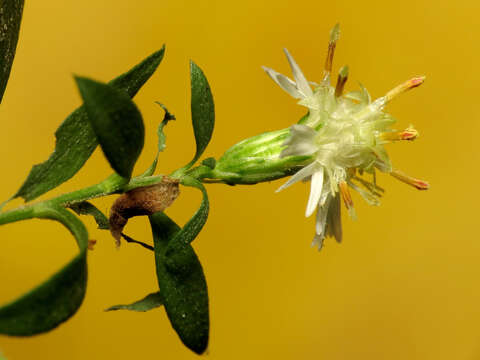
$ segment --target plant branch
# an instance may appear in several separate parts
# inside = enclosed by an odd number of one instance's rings
[[[164,175],[132,178],[130,182],[126,183],[126,180],[117,174],[113,174],[103,181],[95,185],[58,196],[54,198],[23,206],[4,212],[0,212],[0,225],[22,220],[38,217],[39,212],[47,207],[53,207],[58,206],[67,207],[70,205],[91,199],[106,196],[117,193],[121,193],[132,190],[136,188],[153,185],[162,182]]]

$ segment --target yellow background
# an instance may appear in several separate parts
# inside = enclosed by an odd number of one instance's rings
[[[309,184],[299,184],[279,194],[274,193],[282,181],[251,186],[208,185],[212,208],[206,227],[194,244],[205,269],[210,292],[211,324],[210,359],[480,359],[480,243],[478,237],[478,137],[480,126],[478,115],[480,8],[478,1],[285,1],[219,1],[44,0],[26,2],[17,55],[6,95],[0,107],[1,200],[8,198],[21,185],[32,165],[44,161],[52,151],[56,126],[81,102],[71,74],[79,74],[106,81],[123,72],[166,43],[166,57],[154,76],[135,99],[144,117],[147,129],[146,146],[136,169],[139,174],[151,163],[156,147],[156,127],[163,114],[153,101],[162,101],[178,118],[167,126],[167,150],[160,158],[159,171],[166,173],[189,161],[195,149],[190,121],[188,63],[191,58],[204,69],[214,93],[217,120],[213,139],[205,155],[217,157],[237,141],[264,131],[285,128],[297,121],[304,111],[262,72],[261,64],[290,75],[282,49],[287,46],[310,80],[320,80],[329,30],[338,20],[342,33],[333,68],[348,64],[351,68],[348,89],[355,89],[360,80],[376,98],[412,75],[427,74],[427,83],[391,103],[388,110],[399,119],[399,129],[414,123],[422,135],[416,142],[396,144],[388,149],[396,167],[431,182],[431,191],[421,193],[384,175],[378,180],[387,190],[381,207],[373,208],[354,196],[359,217],[356,223],[344,216],[344,241],[340,246],[330,239],[320,253],[309,246],[314,232],[313,219],[303,218]],[[96,229],[91,219],[85,218],[91,237],[99,241],[94,251],[89,253],[89,286],[83,306],[72,319],[50,333],[30,338],[0,337],[0,348],[9,359],[195,359],[195,355],[181,345],[162,308],[148,313],[102,312],[110,305],[134,301],[157,288],[152,254],[142,248],[124,244],[118,252],[109,234]],[[4,303],[25,292],[64,264],[77,250],[68,232],[53,222],[36,220],[0,227],[0,303]],[[43,198],[98,182],[112,172],[98,149],[77,177]],[[197,207],[201,196],[192,190],[182,189],[182,195],[168,213],[182,225]],[[142,218],[130,222],[126,231],[135,238],[152,241],[147,221]],[[112,198],[95,202],[102,210],[107,211]],[[17,199],[9,207],[22,203]]]

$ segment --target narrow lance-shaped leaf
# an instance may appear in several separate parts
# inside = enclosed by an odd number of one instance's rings
[[[140,177],[144,177],[153,175],[157,165],[159,154],[161,152],[165,149],[166,145],[166,137],[163,130],[169,121],[176,119],[174,115],[170,113],[166,107],[161,102],[156,102],[165,112],[163,119],[159,125],[157,130],[158,142],[158,147],[157,153],[154,160],[152,164]]]
[[[190,63],[191,89],[191,111],[192,121],[196,143],[196,152],[194,157],[190,163],[185,167],[188,169],[200,158],[210,141],[213,132],[215,119],[213,98],[209,84],[201,69],[192,61]]]
[[[24,0],[2,0],[0,3],[0,102],[1,102],[7,85],[15,55],[19,34],[24,4]]]
[[[61,184],[75,175],[88,159],[98,144],[96,136],[88,121],[86,109],[82,106],[69,115],[55,132],[56,142],[55,150],[46,162],[33,166],[25,182],[13,197],[22,197],[27,201],[32,200]],[[130,97],[134,97],[139,90],[152,75],[162,60],[164,55],[165,47],[152,54],[126,73],[108,83],[114,87],[126,91]]]
[[[162,152],[165,149],[166,145],[166,137],[163,131],[164,127],[168,124],[168,122],[172,120],[176,120],[176,116],[169,112],[169,111],[166,107],[166,106],[161,103],[157,101],[155,103],[159,105],[164,111],[164,117],[157,130],[158,142],[158,152]]]
[[[109,230],[109,222],[107,217],[96,207],[88,201],[83,201],[83,202],[71,204],[69,207],[79,215],[91,215],[94,219],[97,224],[99,229],[105,230]]]
[[[40,208],[34,215],[39,218],[55,220],[61,222],[75,236],[80,252],[67,265],[42,284],[14,301],[0,308],[0,334],[20,336],[28,336],[48,331],[54,328],[72,316],[79,308],[85,295],[87,279],[87,265],[86,261],[88,241],[88,233],[82,222],[74,215],[67,210],[60,208]]]
[[[216,165],[216,160],[214,158],[210,157],[211,158],[207,158],[202,161],[201,164],[210,168],[210,169],[214,169]]]
[[[198,210],[186,224],[179,233],[175,234],[169,242],[166,250],[167,260],[167,266],[173,271],[177,271],[176,267],[181,265],[181,261],[177,261],[176,257],[182,252],[177,251],[183,249],[184,244],[189,244],[196,238],[205,224],[208,217],[209,209],[209,202],[206,190],[202,183],[190,176],[184,176],[181,180],[181,184],[185,186],[194,187],[200,190],[203,196],[201,204]]]
[[[140,241],[138,241],[125,234],[122,231],[121,236],[127,243],[128,243],[140,245],[140,246],[149,250],[154,251],[154,247],[150,245]]]
[[[187,241],[180,247],[175,247],[174,257],[178,263],[174,268],[178,270],[173,271],[166,266],[167,258],[166,251],[172,238],[180,236],[185,231],[162,212],[149,216],[152,229],[154,242],[157,277],[165,308],[171,324],[184,344],[197,354],[202,354],[208,346],[209,332],[209,317],[208,294],[206,282],[202,267],[191,245]]]
[[[124,305],[114,305],[104,311],[123,310],[127,310],[141,312],[145,312],[161,306],[163,305],[163,299],[159,291],[148,295],[142,299],[130,304]]]
[[[76,77],[76,81],[85,105],[88,115],[89,121],[96,135],[103,152],[111,166],[118,174],[125,178],[130,178],[135,164],[140,154],[144,144],[144,127],[142,117],[139,111],[131,99],[125,92],[108,85],[86,78]]]

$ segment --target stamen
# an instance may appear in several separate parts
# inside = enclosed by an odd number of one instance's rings
[[[342,196],[342,198],[351,218],[355,220],[356,220],[356,215],[353,202],[347,183],[343,181],[339,183],[340,192]]]
[[[345,84],[348,78],[349,70],[348,66],[343,66],[340,70],[338,75],[337,82],[335,90],[335,95],[337,98],[341,96],[343,92]]]
[[[332,70],[333,58],[337,41],[338,41],[340,34],[340,30],[338,22],[332,29],[330,32],[330,38],[329,42],[327,55],[325,63],[324,72],[324,77],[323,81],[329,83],[330,81],[330,74]]]
[[[398,86],[391,90],[384,96],[385,102],[389,102],[390,101],[397,96],[402,93],[419,86],[424,82],[426,77],[424,76],[419,76],[411,79]]]
[[[369,205],[378,206],[380,205],[380,202],[378,198],[375,194],[374,192],[370,192],[363,189],[359,187],[352,182],[348,180],[348,185],[353,189],[359,193]]]
[[[382,197],[382,194],[385,192],[383,188],[380,187],[373,183],[371,183],[362,178],[358,177],[359,176],[355,176],[350,179],[357,181],[369,191],[373,194],[378,197]]]
[[[403,182],[418,189],[419,190],[428,190],[429,188],[429,184],[425,181],[414,178],[409,176],[398,170],[394,170],[390,172],[390,175]]]
[[[387,132],[380,134],[379,138],[382,140],[389,141],[394,141],[407,140],[411,141],[416,139],[419,135],[417,130],[412,127],[410,127],[402,131],[399,131]]]

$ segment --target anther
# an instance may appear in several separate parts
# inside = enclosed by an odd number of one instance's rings
[[[402,131],[399,131],[387,132],[380,134],[379,138],[382,140],[389,141],[394,141],[407,140],[411,141],[416,139],[419,135],[417,130],[412,127],[410,127]]]
[[[338,41],[340,34],[340,28],[338,22],[332,29],[330,32],[330,38],[329,42],[327,55],[325,63],[324,72],[324,82],[327,81],[329,82],[330,76],[332,70],[333,58],[336,46],[336,42]]]
[[[335,91],[335,95],[337,98],[341,96],[343,92],[345,84],[348,78],[349,70],[348,66],[343,66],[340,70],[338,76]]]
[[[419,86],[424,82],[426,77],[424,76],[419,76],[411,79],[405,82],[391,90],[384,97],[386,102],[390,101],[397,96],[402,93]]]
[[[356,219],[356,215],[353,202],[347,183],[343,181],[339,183],[339,187],[342,198],[351,218],[355,220]]]
[[[425,181],[411,177],[398,170],[394,170],[389,174],[391,175],[395,178],[405,183],[418,189],[419,190],[428,190],[429,188],[429,184]]]

